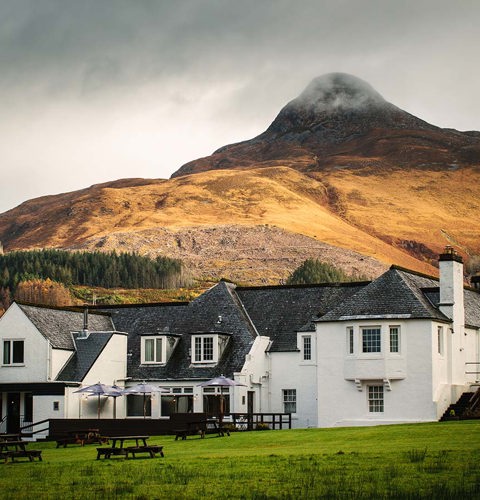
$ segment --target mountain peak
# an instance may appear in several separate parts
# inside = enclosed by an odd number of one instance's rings
[[[434,126],[388,102],[368,83],[357,77],[344,73],[328,73],[312,80],[301,94],[283,107],[268,128],[261,134],[249,140],[221,147],[210,156],[186,163],[172,177],[215,169],[245,168],[261,166],[265,167],[278,165],[289,166],[301,171],[314,172],[340,168],[368,168],[372,165],[381,165],[381,169],[414,168],[452,168],[477,164],[480,151],[480,134],[472,132],[464,133]]]
[[[306,88],[294,102],[299,105],[305,106],[314,107],[319,111],[329,111],[355,109],[365,108],[374,105],[382,105],[387,103],[382,96],[369,84],[363,80],[350,74],[342,73],[330,73],[315,78]]]

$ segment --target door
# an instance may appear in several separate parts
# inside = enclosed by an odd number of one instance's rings
[[[248,391],[247,394],[247,413],[251,414],[254,413],[254,398],[255,392],[253,391]]]
[[[20,393],[16,392],[17,393],[7,393],[7,433],[19,433],[20,429]]]

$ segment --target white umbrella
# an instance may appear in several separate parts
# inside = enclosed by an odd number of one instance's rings
[[[244,384],[236,381],[222,375],[197,385],[203,387],[220,387],[220,414],[219,419],[221,424],[223,418],[224,408],[223,409],[224,403],[224,399],[222,391],[222,387],[241,386],[247,386]]]
[[[94,396],[96,395],[98,399],[97,407],[98,407],[97,413],[98,418],[100,418],[100,396],[104,395],[107,396],[119,396],[123,394],[117,390],[116,386],[112,386],[104,384],[99,382],[96,384],[94,384],[75,391],[75,393],[89,393]]]
[[[127,388],[122,391],[122,394],[129,395],[129,394],[138,395],[143,395],[143,408],[144,418],[146,418],[146,395],[158,392],[170,392],[166,389],[143,382],[134,386]]]

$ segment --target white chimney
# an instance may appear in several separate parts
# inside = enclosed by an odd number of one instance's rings
[[[462,327],[464,323],[463,319],[464,315],[464,295],[463,272],[463,259],[452,247],[447,246],[439,258],[440,280],[440,301],[439,305],[440,309],[445,315],[453,320],[454,325],[459,319]]]

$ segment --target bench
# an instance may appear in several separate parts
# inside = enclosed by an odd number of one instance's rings
[[[156,454],[160,454],[161,457],[164,457],[163,446],[155,445],[149,445],[145,446],[131,446],[125,448],[126,454],[127,459],[129,454],[133,454],[132,455],[134,459],[137,453],[148,453],[150,456],[150,458],[154,458]]]
[[[104,458],[109,458],[113,455],[126,455],[126,448],[101,447],[97,447],[97,461],[102,456],[106,457]]]
[[[40,450],[19,450],[15,451],[4,451],[0,453],[0,458],[4,459],[5,463],[7,462],[10,457],[12,462],[15,462],[15,458],[28,458],[30,462],[35,460],[33,459],[37,457],[39,461],[42,461],[42,455],[41,457],[42,451]]]
[[[178,440],[180,437],[182,440],[186,440],[188,433],[189,435],[189,430],[187,429],[174,429],[173,432],[175,435],[175,440]]]

